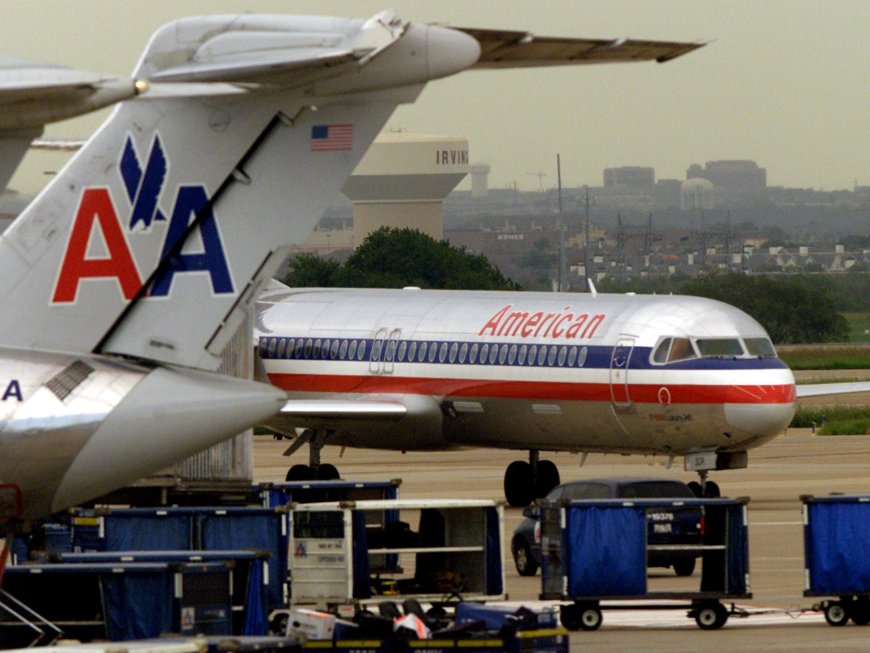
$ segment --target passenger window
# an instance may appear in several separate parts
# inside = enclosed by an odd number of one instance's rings
[[[410,344],[407,360],[409,362],[413,362],[416,354],[417,346],[417,342],[413,340]]]
[[[510,365],[514,365],[516,361],[518,347],[515,344],[510,346],[509,355],[508,361]]]
[[[776,357],[776,353],[771,341],[767,338],[760,337],[762,338],[745,338],[744,341],[747,351],[751,356],[764,357]]]
[[[518,363],[520,365],[524,365],[526,361],[526,357],[528,349],[526,345],[522,345],[519,350],[519,354]]]
[[[528,360],[528,364],[531,366],[535,365],[535,362],[537,354],[537,345],[531,345],[529,351]]]
[[[508,345],[502,345],[500,348],[498,361],[500,365],[504,364],[506,360],[509,348]]]
[[[484,344],[481,348],[479,362],[484,365],[488,356],[489,348],[489,344]]]
[[[438,349],[436,343],[432,342],[430,345],[427,359],[429,363],[434,363],[435,359],[438,354]],[[446,348],[445,351],[446,354]]]
[[[468,351],[468,343],[463,343],[460,349],[459,354],[459,361],[462,365],[466,362]]]
[[[668,358],[668,362],[674,362],[696,358],[697,356],[691,343],[688,338],[674,338],[672,346]]]
[[[420,344],[418,352],[418,362],[423,362],[426,356],[428,345],[425,341]]]
[[[547,358],[547,362],[548,366],[552,367],[556,361],[558,349],[554,344],[549,347],[549,353]]]
[[[357,351],[357,360],[361,360],[365,357],[367,342],[368,341],[362,340],[359,344]]]
[[[489,363],[493,365],[496,361],[497,355],[498,355],[499,345],[493,345],[490,352],[489,359]]]
[[[337,358],[340,344],[338,339],[334,339],[332,343],[330,353],[330,358],[334,360]]]
[[[664,364],[668,362],[668,355],[672,342],[672,338],[664,338],[656,348],[653,354],[653,362],[657,364]]]
[[[735,338],[703,338],[695,341],[702,357],[740,357],[744,355],[739,339]]]
[[[547,347],[543,345],[539,347],[537,362],[537,366],[543,366],[545,362],[547,353]]]
[[[477,362],[477,356],[479,347],[476,343],[472,345],[470,352],[469,363],[474,364]]]
[[[583,346],[580,350],[577,361],[577,367],[584,367],[588,353],[587,347]]]
[[[342,340],[339,352],[339,357],[341,360],[345,360],[347,356],[348,347],[348,343],[346,340]]]
[[[577,347],[570,347],[568,358],[568,367],[574,367],[577,357]]]
[[[358,344],[357,340],[352,340],[349,345],[348,360],[353,360],[356,355]]]
[[[457,345],[459,344],[454,342],[450,347],[449,356],[449,361],[452,365],[456,360],[459,346]]]
[[[407,349],[407,341],[402,341],[399,347],[397,358],[397,362],[404,362]]]
[[[448,345],[446,342],[442,342],[439,348],[438,359],[440,363],[444,363],[447,358],[448,349]]]

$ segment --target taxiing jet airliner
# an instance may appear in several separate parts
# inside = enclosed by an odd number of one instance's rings
[[[312,467],[318,464],[317,452],[324,444],[399,450],[427,450],[474,447],[529,450],[529,461],[517,460],[506,469],[504,491],[510,505],[523,505],[560,483],[555,463],[539,459],[539,451],[599,452],[684,456],[686,468],[699,472],[707,495],[718,496],[718,487],[705,479],[708,471],[746,467],[749,449],[769,441],[783,431],[794,415],[797,392],[792,373],[778,356],[765,330],[747,314],[725,303],[698,297],[479,291],[290,289],[275,283],[257,302],[256,333],[263,369],[272,383],[288,393],[288,404],[267,425],[288,436],[302,435],[289,451],[311,443]],[[870,383],[800,386],[802,395],[870,390]],[[290,477],[310,476],[309,467],[292,466]],[[321,477],[337,473],[332,465],[320,465]]]
[[[453,29],[409,23],[386,11],[367,20],[314,17],[240,15],[191,18],[173,22],[155,32],[129,82],[116,83],[88,76],[29,81],[27,70],[0,78],[0,134],[8,125],[19,141],[33,136],[37,108],[50,119],[122,99],[108,120],[0,238],[0,524],[7,529],[103,494],[231,436],[279,411],[286,396],[270,385],[215,375],[225,346],[244,323],[251,304],[285,258],[288,246],[303,242],[398,104],[413,102],[428,81],[470,68],[672,59],[699,45],[623,40],[536,39],[524,33]],[[371,344],[353,353],[371,355]],[[379,358],[364,363],[377,368]]]

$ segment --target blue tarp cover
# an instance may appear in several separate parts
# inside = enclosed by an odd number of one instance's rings
[[[105,517],[105,550],[112,551],[179,550],[192,548],[190,515],[182,512],[157,515],[155,511],[131,511],[114,511]]]
[[[806,564],[809,571],[809,590],[817,594],[837,595],[870,592],[870,557],[866,554],[870,546],[870,503],[856,501],[814,502],[807,504],[809,520],[805,530]]]
[[[572,505],[567,508],[567,522],[563,537],[564,562],[568,583],[568,593],[570,597],[597,596],[595,597],[641,595],[646,593],[646,509],[641,507],[630,507],[623,505],[593,506],[588,505]]]

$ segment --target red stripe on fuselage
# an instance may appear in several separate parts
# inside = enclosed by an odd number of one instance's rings
[[[612,401],[611,386],[606,383],[580,383],[426,378],[361,375],[301,375],[276,373],[268,376],[275,387],[291,392],[385,394],[408,394],[453,397],[543,400]],[[665,387],[670,395],[670,404],[778,404],[793,403],[796,399],[795,385],[790,384],[768,385],[698,385],[676,384],[629,384],[628,391],[631,402],[656,404],[660,403],[660,391]],[[620,398],[624,396],[624,386],[620,386]]]

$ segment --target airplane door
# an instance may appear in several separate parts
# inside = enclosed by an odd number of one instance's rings
[[[610,383],[612,403],[615,408],[624,409],[632,405],[628,383],[628,375],[630,359],[633,351],[634,337],[621,336],[613,350],[610,367]]]
[[[392,374],[394,370],[394,363],[396,359],[396,354],[401,334],[401,329],[393,329],[390,333],[385,345],[383,360],[383,365],[382,370],[384,374]]]
[[[384,347],[387,334],[387,328],[382,328],[377,331],[373,340],[369,365],[369,371],[373,374],[379,374],[381,370],[381,363],[384,353]]]
[[[394,366],[399,341],[401,334],[401,329],[394,329],[388,333],[387,328],[382,328],[377,331],[373,340],[369,368],[370,373],[375,374],[393,374]]]

